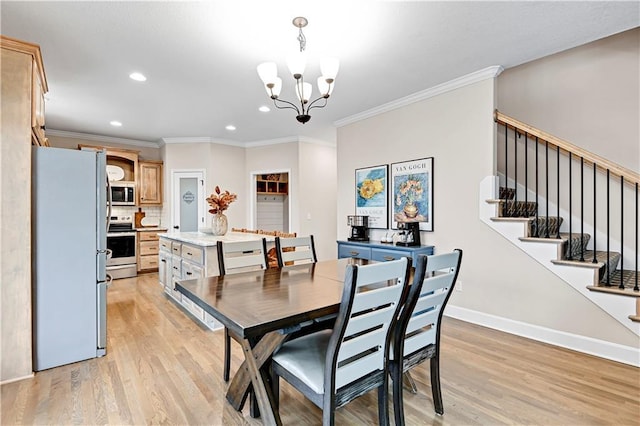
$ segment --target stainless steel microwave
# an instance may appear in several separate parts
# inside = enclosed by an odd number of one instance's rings
[[[110,199],[112,205],[127,205],[132,206],[136,205],[136,193],[135,188],[136,186],[134,182],[125,182],[111,181],[110,184],[110,190],[111,194]]]

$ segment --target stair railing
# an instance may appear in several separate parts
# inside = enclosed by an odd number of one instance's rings
[[[520,169],[524,168],[525,205],[524,212],[529,212],[528,203],[528,191],[529,163],[528,154],[530,138],[535,138],[535,186],[534,190],[536,203],[540,199],[539,188],[540,173],[544,173],[545,187],[545,205],[546,229],[544,235],[539,234],[539,206],[535,212],[535,225],[532,236],[540,238],[561,238],[559,224],[555,235],[550,235],[549,228],[549,203],[551,196],[549,186],[550,177],[556,179],[555,197],[557,208],[555,217],[560,225],[561,189],[561,156],[568,158],[568,181],[566,195],[562,194],[568,198],[569,220],[569,244],[571,244],[573,232],[573,194],[574,188],[580,192],[580,262],[589,261],[584,258],[585,186],[585,166],[593,168],[593,209],[592,213],[593,227],[593,256],[592,263],[599,263],[596,256],[597,244],[597,209],[599,198],[596,190],[598,174],[605,176],[606,194],[604,198],[606,202],[606,259],[609,266],[611,250],[610,244],[611,238],[610,219],[611,215],[610,186],[612,181],[619,182],[620,190],[620,271],[619,289],[625,289],[625,283],[634,284],[633,291],[640,291],[638,272],[638,234],[639,198],[638,189],[640,178],[639,174],[575,145],[504,114],[496,110],[494,116],[496,123],[504,127],[504,185],[508,193],[510,189],[509,178],[513,180],[514,208],[503,210],[515,215],[519,215],[517,206],[518,194],[518,141],[524,134],[524,164],[520,164]],[[629,263],[634,264],[634,272],[625,277],[624,273],[625,217],[625,185],[630,188],[635,202],[632,208],[635,212],[634,234],[635,259]],[[572,163],[575,161],[580,163],[580,176],[579,189],[574,185]],[[556,169],[555,176],[550,175],[549,168],[550,161],[549,154],[550,150],[555,152]],[[607,266],[605,285],[611,287],[613,271]],[[544,148],[544,171],[540,171],[539,146]],[[509,130],[513,130],[513,149],[509,148]],[[509,176],[509,167],[510,161],[514,166],[513,176]],[[569,260],[573,260],[570,247],[568,251]],[[512,150],[512,157],[508,156]]]

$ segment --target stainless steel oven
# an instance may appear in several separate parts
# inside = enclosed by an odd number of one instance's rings
[[[110,251],[111,255],[107,262],[107,272],[115,279],[137,276],[137,255],[136,251],[137,243],[137,233],[133,229],[133,224],[129,215],[125,217],[111,217],[110,222],[109,229],[107,233],[107,249]]]

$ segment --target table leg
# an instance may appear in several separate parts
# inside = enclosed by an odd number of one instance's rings
[[[261,338],[253,348],[248,340],[244,339],[240,342],[245,356],[245,360],[233,378],[227,392],[227,399],[236,410],[240,410],[245,401],[251,384],[264,424],[277,425],[281,424],[271,387],[268,383],[269,373],[263,369],[264,364],[268,361],[273,353],[285,339],[286,335],[276,332],[271,332]]]

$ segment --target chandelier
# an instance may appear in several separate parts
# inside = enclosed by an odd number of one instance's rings
[[[293,25],[299,29],[299,34],[297,38],[301,50],[295,55],[287,59],[287,64],[290,72],[295,80],[295,89],[298,100],[298,104],[278,98],[282,88],[282,79],[277,76],[277,67],[275,62],[266,62],[259,65],[257,71],[266,88],[268,94],[278,109],[294,109],[297,114],[296,119],[303,124],[310,120],[309,111],[314,108],[324,108],[332,91],[339,66],[339,61],[335,58],[322,58],[320,65],[322,76],[317,79],[317,83],[320,96],[314,100],[310,101],[312,94],[312,84],[304,81],[304,74],[306,63],[305,51],[306,45],[306,39],[302,30],[309,23],[305,17],[297,17],[292,20]]]

